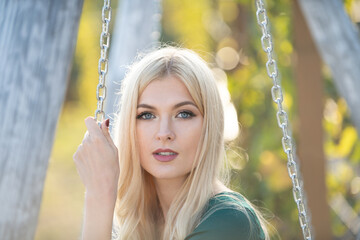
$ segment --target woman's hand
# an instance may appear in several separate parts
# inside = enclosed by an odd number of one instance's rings
[[[94,197],[112,197],[116,198],[119,173],[119,166],[117,149],[113,142],[109,133],[109,119],[101,123],[101,129],[93,117],[89,117],[84,120],[88,130],[85,134],[84,139],[73,156],[76,167],[82,181],[86,189],[86,196],[90,195]]]
[[[111,239],[111,233],[114,210],[116,199],[119,174],[119,166],[117,149],[112,140],[109,133],[109,120],[101,122],[101,129],[92,117],[89,117],[84,120],[88,130],[85,135],[83,140],[73,157],[75,163],[80,177],[84,184],[86,189],[84,217],[84,221],[82,235],[82,239],[88,240]]]

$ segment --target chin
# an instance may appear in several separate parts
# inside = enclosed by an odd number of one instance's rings
[[[186,179],[189,174],[190,173],[182,173],[171,171],[147,171],[154,179],[159,180],[175,180],[177,179],[183,181]]]

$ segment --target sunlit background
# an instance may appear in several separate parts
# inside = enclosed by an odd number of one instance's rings
[[[232,164],[231,179],[232,188],[242,193],[258,206],[267,210],[271,224],[277,229],[282,239],[299,239],[301,235],[296,209],[291,190],[291,184],[286,167],[286,160],[281,143],[281,132],[277,125],[276,116],[270,90],[273,83],[267,77],[265,68],[266,56],[262,51],[260,40],[260,31],[256,22],[254,1],[248,0],[163,0],[162,28],[161,41],[166,43],[173,42],[196,51],[209,62],[218,81],[226,113],[226,135],[228,139],[235,139],[229,146],[228,157]],[[102,1],[93,1],[85,0],[83,8],[72,72],[68,87],[67,95],[59,121],[46,179],[38,225],[35,239],[41,240],[56,239],[79,239],[83,214],[84,189],[73,163],[72,156],[81,142],[86,129],[84,123],[86,117],[93,114],[96,108],[96,89],[98,76],[99,42]],[[349,224],[341,216],[340,206],[344,206],[356,217],[360,211],[360,179],[359,175],[360,145],[356,129],[351,122],[345,101],[336,92],[329,70],[324,65],[323,70],[324,87],[324,111],[323,115],[324,147],[327,164],[326,180],[331,218],[332,235],[339,237],[344,236],[349,230]],[[269,1],[267,5],[275,41],[275,48],[285,93],[285,104],[289,112],[295,138],[299,135],[296,88],[293,78],[293,67],[294,61],[292,1],[288,0]],[[354,22],[360,21],[359,2],[354,0],[345,0],[344,6]],[[113,18],[116,19],[116,1],[112,0]]]

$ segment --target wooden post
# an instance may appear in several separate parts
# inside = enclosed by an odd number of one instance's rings
[[[338,0],[299,0],[299,4],[304,15],[309,29],[321,56],[323,61],[328,65],[331,70],[334,80],[335,85],[339,93],[347,102],[351,115],[351,117],[360,135],[360,84],[359,78],[360,74],[360,44],[359,33],[356,26],[350,20],[344,9],[343,2]]]
[[[119,92],[122,80],[124,78],[127,66],[133,62],[138,53],[157,47],[160,34],[161,6],[161,0],[119,0],[119,9],[114,29],[113,39],[110,46],[109,67],[109,75],[107,83],[107,95],[105,109],[106,115],[111,118],[113,113],[117,111],[118,100],[120,96],[115,93]]]
[[[4,240],[33,239],[35,233],[46,171],[54,137],[58,117],[64,98],[72,61],[83,0],[18,0],[16,1],[0,1],[0,102],[1,110],[0,133],[0,238]]]
[[[294,38],[296,54],[295,67],[295,74],[297,86],[299,116],[300,122],[300,126],[298,144],[298,154],[301,162],[301,168],[308,205],[311,215],[313,229],[314,239],[332,239],[331,232],[329,208],[326,199],[325,168],[325,160],[323,148],[323,132],[322,128],[323,108],[323,82],[321,70],[322,64],[300,9],[297,1],[294,1]]]

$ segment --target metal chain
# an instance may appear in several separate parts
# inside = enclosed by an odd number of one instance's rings
[[[100,47],[101,49],[100,54],[100,58],[98,64],[99,82],[97,86],[96,95],[97,101],[97,109],[95,112],[95,118],[96,122],[100,125],[105,118],[105,113],[103,109],[104,105],[104,101],[106,97],[106,88],[105,83],[106,77],[108,70],[108,51],[110,44],[110,39],[109,26],[111,19],[111,0],[104,0],[104,5],[102,9],[102,31],[100,37]]]
[[[257,12],[256,10],[257,21],[262,31],[261,43],[264,51],[267,55],[268,60],[266,64],[266,67],[268,75],[273,81],[273,86],[271,90],[273,101],[278,105],[277,118],[278,124],[283,133],[282,142],[283,150],[287,155],[288,161],[287,163],[288,173],[292,181],[293,187],[293,196],[299,212],[299,220],[304,239],[308,240],[312,239],[310,222],[310,218],[307,212],[305,198],[302,186],[302,183],[295,158],[295,147],[292,142],[291,131],[289,127],[289,123],[287,114],[282,105],[283,99],[283,95],[277,67],[276,61],[273,57],[273,44],[267,15],[263,0],[256,0],[256,4]]]

